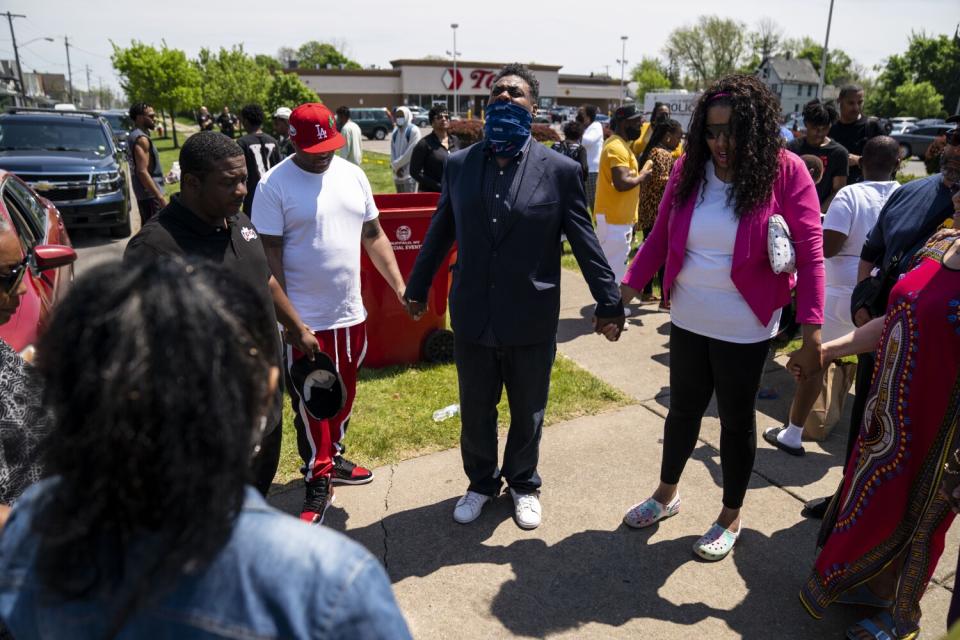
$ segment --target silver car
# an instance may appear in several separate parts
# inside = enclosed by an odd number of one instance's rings
[[[900,154],[902,159],[907,159],[914,156],[922,160],[925,156],[927,150],[937,137],[941,137],[948,131],[954,128],[956,125],[948,124],[919,127],[908,132],[900,133],[895,133],[890,136],[898,142],[900,149]]]

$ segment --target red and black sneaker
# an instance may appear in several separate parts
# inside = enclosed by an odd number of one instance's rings
[[[334,463],[332,475],[333,484],[357,485],[366,484],[372,481],[374,475],[373,472],[346,459],[342,456],[338,455],[334,457]]]
[[[310,524],[322,524],[325,513],[334,499],[333,490],[329,476],[322,476],[306,483],[306,489],[304,501],[300,516],[300,519]]]

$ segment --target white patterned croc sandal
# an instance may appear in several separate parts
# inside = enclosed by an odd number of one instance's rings
[[[657,501],[651,497],[644,501],[630,508],[624,516],[623,521],[626,525],[632,528],[643,528],[648,527],[662,520],[673,516],[679,513],[681,503],[679,493],[675,497],[669,504],[665,505]]]
[[[695,544],[693,548],[694,553],[705,560],[712,561],[718,561],[724,559],[733,548],[742,530],[743,526],[741,521],[739,529],[735,532],[729,530],[722,527],[718,524],[713,524],[706,534],[699,539]]]

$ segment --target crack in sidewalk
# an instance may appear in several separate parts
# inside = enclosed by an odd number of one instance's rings
[[[388,543],[389,535],[386,524],[386,520],[389,510],[389,498],[393,486],[396,464],[390,465],[390,471],[387,490],[384,497],[384,513],[380,520],[381,529],[383,533],[383,553],[382,560],[384,567],[389,575],[389,570],[388,557],[389,547]]]

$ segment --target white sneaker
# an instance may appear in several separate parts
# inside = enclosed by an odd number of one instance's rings
[[[466,524],[471,522],[478,518],[484,505],[491,500],[490,496],[471,491],[467,491],[465,495],[457,502],[453,515],[455,521],[462,524]]]
[[[514,502],[516,523],[523,529],[535,529],[540,525],[542,512],[541,505],[537,493],[522,494],[510,489],[510,493]]]

